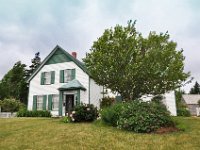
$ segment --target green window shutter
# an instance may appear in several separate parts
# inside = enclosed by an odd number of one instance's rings
[[[51,84],[54,84],[55,82],[55,71],[51,71]]]
[[[32,110],[35,111],[37,110],[37,96],[35,94],[33,97],[33,106]]]
[[[64,83],[64,70],[60,70],[60,83]]]
[[[72,71],[71,75],[73,76],[71,78],[72,80],[75,79],[76,71],[75,69],[70,70]]]
[[[62,116],[63,102],[63,92],[59,92],[59,116]]]
[[[46,110],[46,104],[47,96],[45,94],[43,97],[43,110]]]
[[[52,95],[48,95],[48,110],[52,110]]]
[[[45,80],[44,82],[45,78],[44,79],[45,72],[42,72],[41,75],[41,85],[44,85]]]

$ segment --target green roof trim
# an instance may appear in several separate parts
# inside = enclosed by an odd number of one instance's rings
[[[57,89],[61,90],[59,91],[66,90],[75,90],[80,89],[85,91],[86,89],[78,80],[74,79],[75,80],[70,81],[64,85]]]
[[[86,73],[89,75],[89,74],[85,66],[82,62],[75,58],[71,55],[58,45],[51,51],[51,52],[42,62],[41,64],[34,72],[27,80],[27,82],[30,82],[35,75],[41,70],[44,65],[46,65],[58,63],[73,61],[74,63]],[[60,55],[59,56],[59,57],[56,56]],[[59,59],[60,58],[62,59]]]

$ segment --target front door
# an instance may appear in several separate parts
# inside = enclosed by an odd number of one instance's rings
[[[67,113],[71,113],[72,110],[74,106],[74,95],[66,95],[66,99],[65,112]]]

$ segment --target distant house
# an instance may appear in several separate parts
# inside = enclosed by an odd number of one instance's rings
[[[193,115],[197,115],[197,109],[199,106],[198,107],[198,102],[200,99],[200,95],[198,94],[185,94],[181,97],[183,97],[183,100],[187,106],[192,116]]]
[[[51,111],[52,115],[57,116],[64,116],[73,109],[74,106],[81,103],[93,104],[99,108],[99,100],[104,96],[105,90],[103,87],[96,84],[89,74],[85,65],[76,58],[76,54],[74,51],[71,55],[59,46],[56,46],[51,52],[44,60],[41,64],[30,77],[28,80],[29,86],[28,106],[28,110],[47,110]],[[170,93],[166,93],[165,96],[164,102],[172,115],[176,116],[176,108],[175,101],[174,92]],[[112,93],[109,89],[106,89],[106,96],[116,97],[116,95]]]

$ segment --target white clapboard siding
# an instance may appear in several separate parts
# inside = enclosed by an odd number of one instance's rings
[[[94,80],[92,79],[90,79],[90,103],[94,105],[98,108],[100,108],[100,98],[101,100],[103,96],[102,91],[103,93],[103,87],[96,84]]]
[[[78,81],[86,88],[86,90],[83,95],[82,91],[81,94],[82,95],[80,100],[84,102],[84,103],[88,103],[88,97],[89,77],[86,73],[73,62],[67,62],[63,63],[59,63],[55,64],[45,65],[43,67],[35,76],[30,82],[29,87],[28,106],[28,110],[32,110],[33,100],[33,95],[42,95],[55,94],[59,94],[58,88],[67,83],[60,83],[60,70],[69,69],[76,69],[76,74],[75,76]],[[43,72],[47,72],[49,71],[55,71],[55,83],[50,85],[41,85],[40,83],[41,77],[41,73]]]

